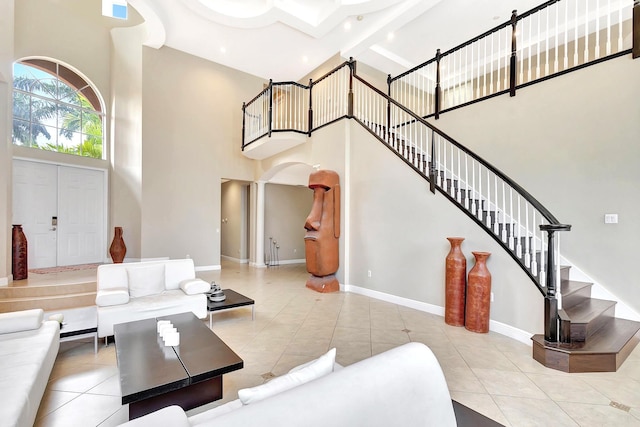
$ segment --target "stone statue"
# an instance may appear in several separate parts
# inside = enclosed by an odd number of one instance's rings
[[[304,226],[306,230],[305,238],[306,266],[311,276],[307,281],[306,286],[318,292],[325,293],[339,291],[339,283],[335,277],[339,264],[340,211],[340,190],[339,177],[336,172],[327,170],[319,170],[309,175],[309,186],[314,192],[313,204]]]

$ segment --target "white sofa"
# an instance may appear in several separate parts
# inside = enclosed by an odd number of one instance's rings
[[[7,426],[32,427],[35,421],[38,409],[55,362],[59,346],[59,323],[55,321],[43,321],[43,309],[34,309],[0,314],[0,388],[1,392],[0,417],[0,425]]]
[[[175,260],[148,261],[133,263],[105,264],[97,268],[97,293],[96,297],[98,338],[114,335],[115,324],[192,311],[198,318],[204,319],[207,315],[207,298],[205,294],[211,287],[208,283],[195,277],[195,267],[192,259],[179,259]]]
[[[123,424],[127,427],[154,427],[160,425],[170,425],[174,427],[221,427],[270,426],[341,427],[436,426],[441,427],[456,426],[456,420],[451,399],[443,373],[435,357],[429,348],[419,343],[409,343],[341,369],[319,373],[324,374],[304,382],[299,375],[302,369],[310,369],[309,364],[296,368],[286,375],[254,388],[239,391],[240,399],[189,417],[179,406],[170,406]],[[275,380],[293,387],[278,393],[269,385]],[[325,355],[313,363],[319,364]]]

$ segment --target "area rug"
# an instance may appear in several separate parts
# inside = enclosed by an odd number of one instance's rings
[[[46,268],[34,269],[29,270],[30,273],[39,274],[47,274],[64,272],[85,270],[92,269],[96,269],[102,263],[93,263],[91,264],[86,264],[66,266],[62,266]]]

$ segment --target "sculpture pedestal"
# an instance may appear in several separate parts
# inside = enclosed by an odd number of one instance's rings
[[[306,287],[318,292],[323,293],[338,292],[340,289],[339,283],[335,276],[336,275],[331,275],[320,277],[311,275],[306,283]]]

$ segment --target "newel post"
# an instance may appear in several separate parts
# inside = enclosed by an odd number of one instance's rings
[[[313,130],[313,111],[312,104],[313,84],[312,79],[309,79],[309,101],[308,122],[308,136],[311,136],[311,134]]]
[[[244,151],[245,145],[245,134],[246,108],[246,104],[247,103],[243,102],[242,107],[242,133],[241,146],[241,150]]]
[[[633,34],[633,38],[632,57],[635,59],[640,57],[640,0],[634,0],[633,11],[633,28],[632,30]]]
[[[556,256],[554,233],[557,231],[569,231],[572,225],[560,224],[544,224],[539,226],[541,230],[547,232],[548,237],[547,241],[546,282],[546,291],[544,307],[544,328],[545,340],[549,342],[558,342],[559,338],[559,326],[558,299],[556,298],[558,281],[556,277],[556,266],[555,262]],[[561,341],[565,342],[565,337],[562,337]]]
[[[348,104],[348,109],[347,115],[350,119],[353,117],[353,103],[354,105],[353,96],[353,76],[356,71],[356,67],[355,62],[351,56],[349,62],[349,66],[350,72],[349,77],[349,81]]]
[[[272,130],[273,124],[272,125],[273,111],[273,83],[272,79],[269,80],[268,91],[269,102],[268,119],[269,126],[268,131],[268,136],[271,137]]]
[[[440,67],[441,53],[440,49],[437,49],[436,54],[436,79],[435,98],[434,119],[439,119],[441,103],[441,86]]]
[[[511,18],[512,34],[511,48],[510,65],[510,96],[512,97],[516,95],[517,73],[517,44],[516,40],[517,32],[517,10],[513,10]]]

